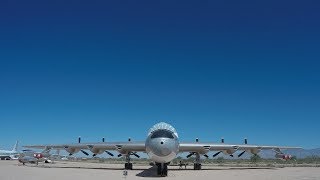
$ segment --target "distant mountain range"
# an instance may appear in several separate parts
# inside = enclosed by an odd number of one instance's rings
[[[315,148],[317,149],[310,149],[292,150],[284,150],[283,153],[286,154],[293,155],[291,156],[296,156],[298,158],[304,158],[312,156],[319,156],[320,158],[320,148]],[[271,159],[275,158],[275,152],[271,150],[264,150],[259,153],[259,156],[266,159]],[[246,153],[241,156],[242,159],[247,159],[251,157],[253,155],[249,153]],[[238,158],[237,155],[239,154],[235,154],[235,157]],[[227,156],[222,156],[225,157]]]
[[[319,156],[320,158],[320,148],[315,148],[317,149],[310,149],[294,150],[288,150],[284,151],[284,153],[292,155],[297,157],[298,158],[304,158],[310,156]]]

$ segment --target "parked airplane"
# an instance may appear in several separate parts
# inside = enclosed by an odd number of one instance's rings
[[[41,152],[36,152],[32,150],[26,149],[28,150],[23,150],[18,159],[20,163],[22,163],[24,166],[26,162],[27,163],[37,164],[41,161],[45,161],[43,162],[48,163],[52,161],[48,159],[51,155],[49,152],[50,152],[50,149],[47,148]]]
[[[0,159],[3,160],[17,159],[19,154],[19,152],[17,150],[18,145],[18,141],[16,141],[16,143],[13,148],[12,150],[0,150]]]
[[[124,156],[126,158],[125,169],[132,169],[131,156],[141,157],[136,152],[143,152],[147,153],[150,159],[154,161],[157,166],[157,174],[163,176],[167,176],[167,172],[168,170],[167,165],[176,157],[178,153],[189,152],[188,158],[192,156],[195,156],[194,170],[201,170],[201,165],[200,156],[210,157],[206,154],[210,151],[218,151],[212,156],[214,157],[221,153],[223,153],[232,157],[236,151],[241,151],[238,157],[242,156],[246,152],[256,154],[263,150],[274,150],[276,154],[276,157],[286,158],[290,155],[284,155],[281,151],[281,149],[296,149],[300,147],[288,147],[270,146],[248,145],[245,138],[245,144],[225,144],[223,138],[221,143],[200,143],[198,139],[192,143],[187,143],[179,142],[178,133],[170,124],[162,122],[155,125],[149,130],[147,138],[144,142],[133,142],[129,137],[128,142],[104,142],[104,137],[102,143],[81,143],[80,137],[78,144],[43,145],[36,145],[24,146],[30,148],[40,148],[65,149],[71,155],[80,151],[86,155],[90,155],[85,150],[90,150],[93,154],[93,156],[106,152],[111,156],[115,156],[109,150],[119,151],[118,157]]]

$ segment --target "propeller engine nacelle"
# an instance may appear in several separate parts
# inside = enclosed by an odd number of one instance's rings
[[[230,149],[222,151],[225,155],[230,155],[231,156],[238,150],[234,149]]]
[[[249,151],[253,154],[257,154],[262,150],[260,149],[252,149]]]
[[[101,154],[105,152],[105,150],[98,148],[96,148],[92,147],[94,148],[89,148],[91,152],[95,155]]]
[[[292,159],[292,155],[286,154],[276,154],[275,157],[276,158],[284,160],[288,160]]]
[[[65,150],[71,155],[76,153],[80,151],[80,149],[72,147],[67,147],[69,146],[65,147]]]

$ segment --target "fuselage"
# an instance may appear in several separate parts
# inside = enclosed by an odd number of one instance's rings
[[[26,149],[28,150],[23,150],[18,159],[20,161],[18,162],[25,163],[37,163],[38,161],[42,161],[48,158],[49,156],[50,158],[50,154],[47,152],[36,152],[32,150],[30,150]]]
[[[167,163],[171,161],[176,157],[178,152],[179,152],[179,142],[178,135],[175,129],[170,125],[162,122],[155,125],[150,129],[148,136],[145,143],[146,151],[150,159],[157,163]]]
[[[17,151],[12,151],[4,150],[0,150],[0,158],[7,158],[7,157],[11,159],[17,159],[17,158],[19,154]]]

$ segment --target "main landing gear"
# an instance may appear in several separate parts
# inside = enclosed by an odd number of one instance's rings
[[[132,166],[133,168],[131,161],[130,163],[131,158],[130,160],[130,155],[126,155],[126,159],[125,168],[127,170],[132,170],[133,169]]]
[[[168,170],[167,165],[169,164],[165,163],[158,163],[156,164],[157,166],[157,175],[164,177],[168,175]]]
[[[194,170],[201,170],[202,164],[198,163],[194,163]]]
[[[128,170],[132,170],[133,168],[132,167],[132,163],[125,163],[125,169]]]
[[[132,170],[133,168],[132,169],[133,166],[131,162],[131,160],[130,156],[133,155],[137,157],[137,158],[141,158],[140,157],[137,153],[136,155],[136,152],[127,152],[129,153],[125,154],[125,161],[126,159],[125,168],[127,170]],[[122,155],[123,154],[119,154],[118,157],[121,157]]]
[[[201,170],[202,164],[201,166],[200,159],[200,154],[198,153],[194,154],[196,155],[194,166],[194,170]]]

